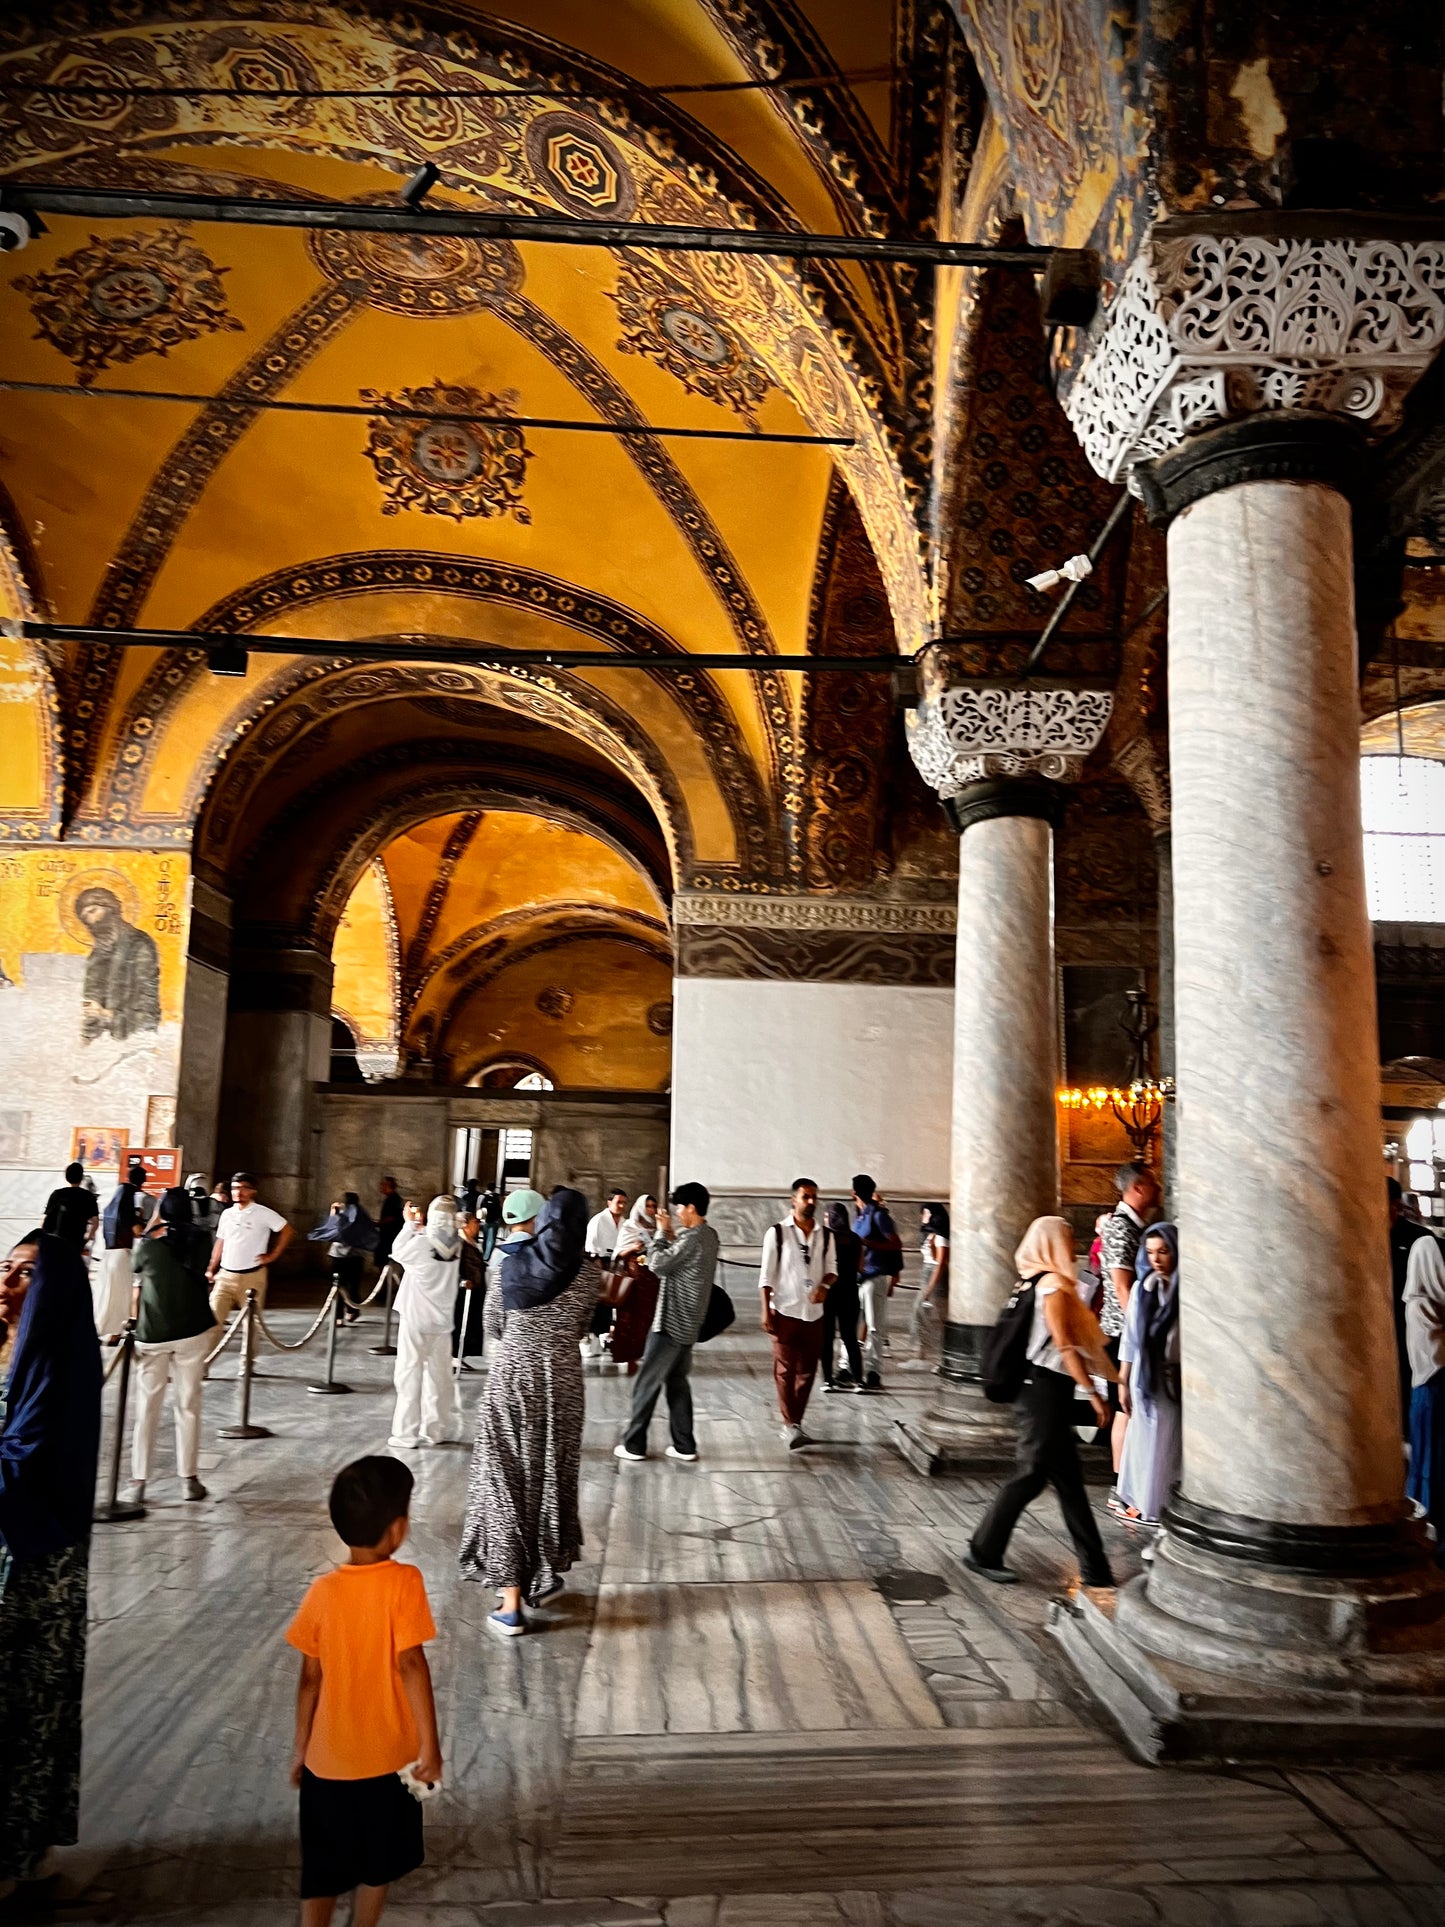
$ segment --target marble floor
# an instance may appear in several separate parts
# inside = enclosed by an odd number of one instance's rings
[[[468,1461],[464,1448],[412,1454],[417,1486],[408,1554],[423,1567],[441,1635],[432,1651],[448,1779],[428,1813],[428,1865],[396,1889],[388,1916],[408,1927],[1081,1927],[1396,1927],[1445,1923],[1445,1774],[1155,1771],[1134,1765],[1077,1705],[1042,1628],[1049,1598],[1067,1585],[1073,1567],[1051,1499],[1027,1516],[1011,1554],[1026,1583],[1003,1592],[970,1579],[958,1557],[990,1485],[919,1479],[888,1444],[891,1423],[929,1398],[930,1374],[899,1357],[882,1398],[816,1398],[817,1449],[789,1455],[778,1439],[765,1341],[754,1332],[727,1335],[697,1355],[698,1465],[618,1463],[611,1454],[629,1389],[621,1377],[590,1377],[583,1494],[587,1547],[571,1587],[528,1638],[504,1645],[484,1630],[492,1597],[458,1579],[454,1562]],[[172,1481],[168,1421],[145,1520],[97,1528],[94,1546],[82,1845],[66,1853],[66,1885],[82,1896],[69,1917],[228,1927],[268,1927],[295,1919],[295,1799],[286,1785],[295,1665],[281,1634],[309,1579],[337,1555],[324,1504],[333,1470],[388,1435],[388,1363],[367,1351],[379,1334],[370,1324],[343,1335],[341,1366],[351,1397],[309,1397],[317,1356],[267,1357],[253,1413],[275,1436],[242,1444],[214,1436],[233,1417],[234,1386],[213,1381],[206,1414],[206,1504],[183,1505]],[[1110,1525],[1121,1572],[1137,1569],[1138,1546]],[[279,1312],[277,1329],[299,1336],[303,1314]]]

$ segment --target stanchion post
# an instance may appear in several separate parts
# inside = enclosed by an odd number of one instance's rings
[[[124,1444],[130,1375],[134,1348],[134,1319],[128,1319],[122,1331],[117,1411],[110,1463],[106,1482],[107,1498],[95,1507],[93,1518],[98,1523],[113,1523],[139,1519],[146,1516],[146,1506],[139,1501],[123,1502],[118,1497],[121,1461]]]
[[[338,1286],[334,1291],[333,1313],[329,1326],[327,1346],[326,1378],[324,1382],[310,1384],[307,1388],[309,1393],[319,1395],[349,1394],[352,1390],[350,1386],[335,1380],[335,1358],[338,1330],[342,1315],[342,1295]]]
[[[386,1356],[396,1356],[396,1348],[392,1342],[392,1325],[396,1283],[396,1269],[388,1258],[386,1269],[387,1281],[385,1296],[385,1316],[383,1340],[381,1344],[369,1348],[373,1355]]]
[[[244,1307],[241,1340],[241,1357],[238,1382],[240,1388],[238,1418],[234,1425],[220,1429],[217,1436],[231,1440],[246,1440],[274,1436],[269,1429],[252,1424],[250,1417],[251,1386],[254,1364],[257,1300],[254,1288],[248,1288]]]

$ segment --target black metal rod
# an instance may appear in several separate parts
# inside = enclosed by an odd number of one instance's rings
[[[464,638],[420,641],[406,638],[352,639],[166,629],[116,629],[38,621],[0,622],[0,633],[27,639],[116,647],[201,650],[238,649],[260,654],[311,656],[345,661],[418,662],[486,667],[526,666],[538,669],[602,668],[686,673],[736,670],[757,674],[792,672],[888,673],[913,659],[899,654],[826,657],[806,654],[749,655],[714,652],[651,654],[600,649],[550,649],[533,651],[493,647]],[[1034,642],[1036,632],[1031,631],[984,631],[951,639],[993,643]]]
[[[218,1436],[224,1439],[248,1440],[273,1436],[268,1428],[252,1424],[250,1417],[251,1387],[254,1369],[254,1335],[258,1307],[255,1288],[248,1288],[244,1307],[238,1380],[238,1418],[236,1424],[218,1430]]]
[[[317,1395],[334,1395],[349,1394],[353,1388],[336,1380],[335,1375],[335,1362],[338,1331],[342,1320],[344,1296],[339,1281],[333,1285],[333,1312],[328,1331],[326,1359],[326,1376],[324,1382],[310,1384],[307,1388],[308,1392]]]
[[[1017,679],[1022,681],[1028,678],[1061,625],[1082,584],[1078,581],[1071,581],[1052,612]],[[1131,505],[1130,492],[1126,488],[1120,494],[1088,553],[1091,569],[1095,566],[1116,529],[1120,526]]]
[[[856,445],[852,438],[725,428],[656,426],[646,423],[622,423],[454,411],[443,408],[410,409],[393,406],[248,398],[232,395],[89,386],[78,383],[50,383],[0,378],[0,391],[93,399],[156,402],[204,407],[243,414],[259,411],[443,423],[463,423],[522,429],[565,431],[640,438],[677,438],[748,443],[801,445],[850,448]]]
[[[115,1428],[106,1484],[106,1497],[94,1508],[93,1521],[101,1523],[117,1523],[146,1517],[146,1506],[137,1500],[121,1501],[118,1496],[121,1460],[124,1443],[130,1378],[135,1339],[135,1320],[131,1318],[126,1321],[120,1340],[122,1351],[118,1367],[119,1381]]]
[[[797,259],[830,259],[1043,271],[1053,259],[1088,257],[1090,250],[1024,246],[999,249],[985,244],[723,227],[581,220],[560,216],[480,213],[431,203],[416,211],[401,205],[255,199],[248,196],[185,194],[68,187],[53,183],[6,184],[0,192],[0,206],[11,210],[97,219],[153,218],[292,228],[429,235],[661,251],[727,253]]]
[[[392,1326],[396,1281],[396,1271],[388,1258],[386,1269],[387,1282],[385,1294],[385,1313],[383,1339],[381,1344],[369,1348],[373,1355],[388,1356],[396,1356],[396,1348],[392,1342]]]

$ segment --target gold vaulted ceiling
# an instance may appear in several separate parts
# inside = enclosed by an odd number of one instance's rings
[[[84,385],[86,395],[6,395],[0,457],[11,543],[38,606],[66,622],[336,637],[335,663],[253,653],[245,680],[213,678],[197,652],[51,650],[46,664],[63,721],[58,757],[35,716],[7,716],[9,828],[30,835],[62,812],[82,840],[193,844],[201,869],[232,885],[279,839],[314,823],[355,872],[380,837],[462,798],[468,758],[492,792],[530,792],[545,761],[557,776],[544,807],[589,815],[588,785],[626,784],[612,827],[632,852],[660,852],[667,885],[777,882],[802,868],[799,690],[784,676],[447,670],[451,642],[763,655],[807,649],[836,458],[828,448],[485,429],[447,415],[486,412],[852,437],[836,462],[863,525],[896,637],[914,647],[928,622],[906,444],[917,330],[894,276],[854,265],[804,277],[784,263],[577,248],[54,217],[48,233],[0,268],[0,334],[11,379]],[[902,217],[911,100],[886,77],[835,90],[823,131],[766,93],[663,97],[610,87],[612,74],[649,84],[744,80],[772,57],[735,8],[654,0],[395,12],[279,0],[167,7],[112,3],[10,10],[0,28],[6,172],[16,178],[344,201],[394,198],[402,172],[426,157],[443,167],[436,201],[598,217],[867,229]],[[902,29],[890,6],[812,0],[771,10],[795,68],[887,68]],[[116,386],[232,398],[424,407],[447,417],[435,425],[104,399]],[[109,81],[133,88],[376,88],[376,100],[53,97],[22,84]],[[436,668],[347,670],[345,641],[403,634],[436,641]],[[371,824],[335,799],[373,753],[395,821]],[[471,91],[477,100],[389,98],[395,90]],[[331,925],[356,878],[335,872]],[[605,99],[533,98],[571,84]]]

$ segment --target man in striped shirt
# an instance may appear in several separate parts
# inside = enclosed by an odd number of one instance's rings
[[[692,1352],[709,1305],[720,1249],[718,1233],[705,1221],[711,1195],[703,1184],[689,1183],[674,1188],[669,1201],[676,1209],[676,1233],[672,1213],[660,1207],[647,1265],[660,1282],[657,1310],[634,1386],[630,1419],[625,1437],[613,1450],[618,1458],[636,1461],[645,1459],[648,1429],[659,1394],[666,1390],[671,1434],[666,1456],[688,1464],[697,1460],[690,1376]]]

